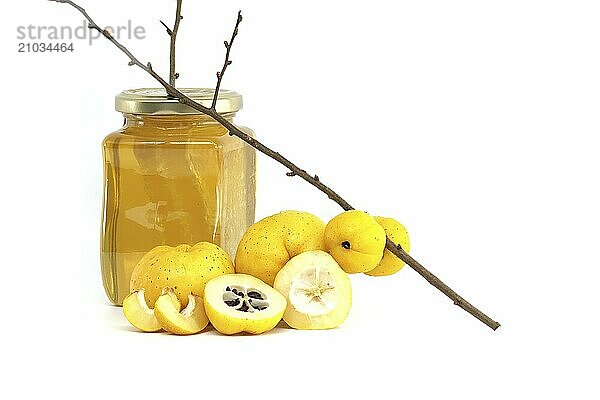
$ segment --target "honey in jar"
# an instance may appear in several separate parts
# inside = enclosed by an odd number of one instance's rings
[[[137,89],[125,91],[116,96],[116,110],[124,115],[124,126],[103,140],[104,190],[101,241],[101,265],[104,287],[111,302],[120,306],[129,292],[129,282],[133,268],[144,254],[158,245],[194,244],[201,241],[208,241],[219,245],[233,257],[238,243],[246,229],[254,222],[255,202],[255,150],[235,137],[213,119],[167,96],[163,89]],[[242,96],[232,91],[220,90],[216,107],[217,111],[231,122],[242,106]],[[212,102],[214,91],[210,89],[178,89],[191,98],[208,107]],[[241,126],[243,131],[252,136],[254,132]]]

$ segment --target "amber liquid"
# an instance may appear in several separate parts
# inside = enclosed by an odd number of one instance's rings
[[[237,138],[229,136],[224,128],[205,116],[128,116],[123,128],[107,137],[103,144],[104,172],[104,198],[101,251],[101,266],[105,290],[112,303],[120,305],[129,291],[131,272],[141,257],[152,248],[159,245],[193,244],[202,241],[209,241],[222,246],[233,258],[238,243],[246,229],[254,222],[255,198],[255,151]]]

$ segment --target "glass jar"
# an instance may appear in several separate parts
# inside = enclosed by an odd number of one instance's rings
[[[255,204],[255,150],[234,136],[213,119],[179,103],[176,99],[168,98],[163,89],[136,89],[123,92],[116,96],[116,110],[124,114],[125,122],[122,128],[106,137],[103,142],[104,190],[101,242],[101,265],[104,287],[111,302],[120,305],[129,292],[130,277],[133,269],[141,257],[155,246],[162,245],[194,244],[201,241],[208,241],[219,245],[233,257],[238,243],[246,229],[254,222]],[[231,121],[242,106],[242,97],[235,92],[220,90],[216,110]],[[206,106],[211,106],[214,89],[179,89],[192,99]],[[253,137],[253,132],[246,127],[241,129]]]

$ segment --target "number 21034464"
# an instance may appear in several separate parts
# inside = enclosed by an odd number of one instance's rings
[[[35,42],[31,43],[24,43],[22,42],[18,44],[18,53],[27,53],[60,52],[64,53],[67,52],[73,52],[74,50],[73,43],[39,43]]]

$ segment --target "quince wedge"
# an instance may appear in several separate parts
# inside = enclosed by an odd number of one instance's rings
[[[136,328],[145,332],[156,332],[162,329],[161,325],[156,318],[153,309],[148,306],[145,299],[145,289],[141,289],[131,293],[124,299],[123,306],[123,312],[127,320]]]
[[[217,276],[234,273],[234,266],[227,253],[217,245],[207,242],[200,242],[192,246],[184,244],[175,247],[167,246],[158,246],[148,252],[138,263],[133,270],[130,283],[130,291],[145,289],[145,299],[148,304],[154,304],[162,293],[163,289],[168,287],[172,288],[183,308],[187,306],[190,293],[203,298],[204,288],[209,280]]]
[[[284,211],[277,214],[264,218],[250,227],[243,236],[238,246],[235,259],[235,272],[254,276],[272,286],[279,270],[294,256],[306,251],[324,249],[324,235],[325,225],[323,221],[316,216],[307,212],[293,211]]]
[[[286,308],[287,303],[285,297],[276,290],[259,279],[248,274],[232,274],[216,277],[208,282],[205,289],[204,303],[206,312],[213,327],[221,333],[229,335],[244,332],[259,334],[273,329],[280,321]]]
[[[382,259],[386,242],[386,234],[384,228],[371,216],[363,211],[352,210],[341,213],[330,220],[325,229],[325,250],[330,253],[343,270],[348,273],[356,273],[367,272],[374,269]]]
[[[155,316],[158,322],[163,329],[174,334],[181,335],[189,335],[198,333],[208,326],[209,321],[205,312],[203,299],[198,296],[192,294],[188,295],[188,302],[186,307],[180,311],[180,304],[177,297],[172,288],[166,288],[158,299],[155,304],[154,311]]]

